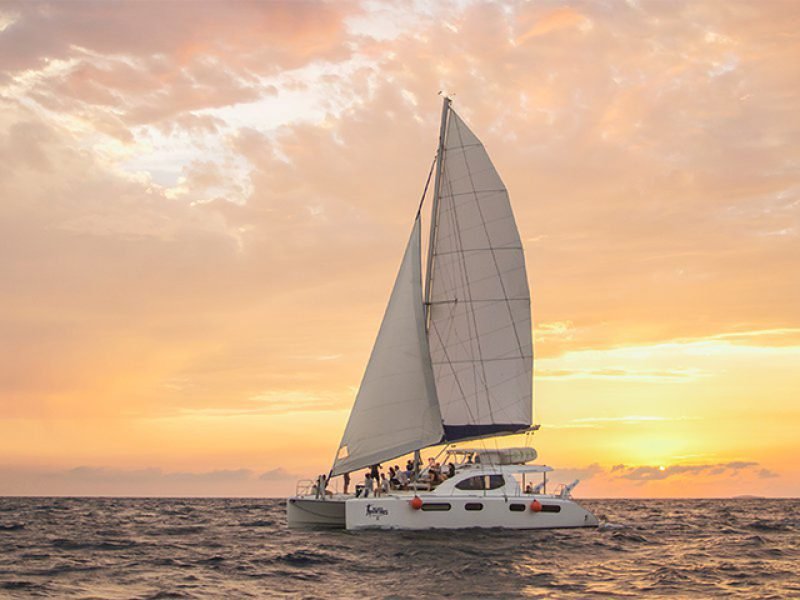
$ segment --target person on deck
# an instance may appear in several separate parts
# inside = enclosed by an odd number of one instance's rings
[[[371,475],[368,471],[365,475],[363,491],[363,497],[366,498],[370,496],[370,493],[374,491],[374,481]]]
[[[345,496],[346,494],[347,496],[350,483],[350,476],[349,472],[345,473],[344,473],[343,477],[344,485],[343,489]]]
[[[448,477],[450,478],[454,477],[456,473],[456,469],[454,463],[451,461],[448,465]]]
[[[440,483],[441,483],[441,479],[440,475],[437,471],[433,469],[429,469],[428,474],[428,482],[431,490]]]
[[[398,488],[403,490],[407,489],[407,485],[409,480],[409,477],[407,471],[402,471],[398,469],[396,472],[396,476],[398,481]]]
[[[312,492],[316,497],[327,496],[332,496],[332,492],[326,488],[328,484],[326,475],[323,474],[318,477],[316,482],[312,488]]]

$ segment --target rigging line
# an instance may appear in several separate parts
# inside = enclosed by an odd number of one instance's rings
[[[475,252],[482,252],[498,250],[513,250],[520,251],[524,249],[520,246],[505,246],[503,247],[493,248],[489,247],[483,248],[470,248],[459,251],[455,250],[454,251],[440,252],[435,253],[435,256],[441,256],[454,254],[458,253]]]
[[[466,195],[469,195],[473,193],[504,193],[508,191],[505,189],[488,189],[486,190],[474,190],[474,192],[469,192],[453,193],[448,197],[454,197]]]
[[[485,302],[494,302],[517,301],[529,301],[529,298],[503,298],[501,299],[489,299],[471,300],[473,301],[455,299],[451,300],[444,300],[434,301],[426,303],[428,305],[451,304],[455,304],[459,303],[466,304],[471,303],[473,304]]]
[[[511,308],[510,303],[506,300],[505,305],[507,309],[508,315],[513,327],[515,337],[520,354],[520,358],[524,356],[522,345]],[[504,297],[508,297],[500,268],[497,262],[497,257],[493,248],[491,254],[498,278]],[[476,207],[482,223],[487,240],[491,243],[491,237],[487,228],[477,193],[474,196]],[[475,186],[466,156],[464,152],[464,163],[470,178],[470,184],[474,192]],[[456,128],[461,139],[460,128],[457,123]],[[519,237],[518,230],[517,237]]]
[[[480,360],[487,362],[507,361],[511,360],[513,361],[517,361],[521,358],[525,358],[532,357],[529,355],[521,357],[517,356],[508,357],[490,358],[485,358]],[[448,364],[471,364],[477,362],[476,360],[458,360],[454,361],[448,361]],[[432,364],[445,364],[441,362],[432,361]]]
[[[450,107],[451,101],[448,97],[443,100],[442,113],[437,150],[435,159],[436,169],[431,215],[431,221],[428,248],[427,264],[423,297],[425,303],[431,299],[434,262],[433,251],[439,227],[439,205],[441,190],[443,166],[445,150],[445,143],[451,108]],[[425,314],[426,331],[430,326],[430,307],[426,307]]]
[[[476,343],[478,354],[481,359],[481,373],[486,394],[487,404],[489,411],[489,418],[494,421],[493,409],[487,381],[488,379],[483,361],[481,345],[478,333],[477,321],[472,303],[472,295],[469,283],[469,275],[466,266],[466,262],[463,252],[463,242],[460,229],[457,227],[459,245],[462,251],[462,259],[464,271],[464,276],[467,284],[466,291],[469,297],[469,312],[473,322],[473,326],[476,334]],[[463,153],[464,162],[469,178],[470,186],[474,193],[475,187],[468,161],[466,159],[466,153]],[[464,145],[460,125],[461,119],[454,120],[456,133],[462,146]],[[477,194],[475,194],[475,200],[481,220],[483,216],[480,210],[477,199]],[[456,222],[458,222],[457,210],[453,210],[453,215]],[[487,239],[491,242],[490,237],[484,227]],[[508,294],[503,289],[504,296]],[[476,369],[476,377],[479,376]]]
[[[438,155],[438,149],[434,156],[427,178],[416,215],[418,218],[420,215],[429,186]]]
[[[483,146],[484,145],[480,142],[476,143],[468,144],[463,144],[459,146],[455,146],[451,148],[453,149],[462,149],[466,148]]]

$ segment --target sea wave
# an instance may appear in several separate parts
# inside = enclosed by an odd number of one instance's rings
[[[283,500],[207,499],[138,499],[0,498],[0,598],[116,598],[303,597],[326,598],[357,597],[542,597],[583,598],[588,596],[637,597],[642,595],[696,597],[736,595],[743,598],[800,597],[796,568],[800,557],[800,500],[595,500],[582,502],[603,519],[597,530],[517,531],[489,530],[398,532],[295,531],[286,528]]]

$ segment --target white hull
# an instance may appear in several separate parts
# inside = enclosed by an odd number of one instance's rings
[[[414,509],[411,505],[411,496],[395,495],[376,498],[318,499],[311,497],[292,497],[287,502],[287,519],[289,528],[345,528],[349,530],[372,529],[422,530],[431,529],[499,528],[510,529],[546,529],[588,527],[597,527],[597,518],[573,500],[550,496],[519,496],[506,498],[495,496],[452,496],[422,495],[423,509]],[[531,510],[530,506],[535,497],[545,510],[538,512]]]
[[[485,528],[524,529],[544,529],[590,527],[598,527],[597,518],[577,503],[569,499],[541,495],[535,497],[546,510],[535,513],[530,507],[535,496],[500,497],[496,496],[459,496],[421,495],[423,503],[422,509],[413,509],[409,497],[395,496],[346,500],[346,526],[348,530],[369,529],[396,529],[407,530]]]
[[[345,528],[345,501],[332,499],[323,500],[312,497],[298,497],[287,499],[287,520],[289,528]]]

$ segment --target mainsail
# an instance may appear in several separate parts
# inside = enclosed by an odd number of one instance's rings
[[[523,250],[506,189],[481,142],[450,107],[446,98],[443,118],[443,138],[440,142],[439,169],[436,186],[429,267],[429,305],[428,334],[438,399],[447,442],[524,430],[530,427],[532,418],[532,335],[529,291]]]
[[[333,476],[387,460],[440,442],[443,436],[442,419],[437,401],[426,332],[421,283],[420,216],[415,221],[384,317],[331,472]]]

